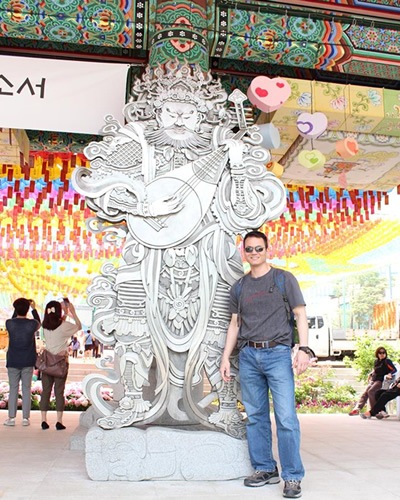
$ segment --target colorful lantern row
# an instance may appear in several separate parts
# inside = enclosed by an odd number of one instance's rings
[[[84,300],[86,289],[94,275],[98,274],[103,263],[111,259],[117,266],[121,253],[121,249],[105,243],[100,235],[87,231],[85,220],[93,215],[86,206],[83,198],[73,190],[70,181],[73,169],[78,165],[85,165],[84,157],[72,154],[48,154],[33,155],[30,159],[31,168],[9,165],[0,165],[0,284],[3,292],[14,298],[22,294],[30,294],[43,298],[49,293],[57,292]],[[328,262],[340,255],[346,261],[341,252],[345,248],[349,256],[354,250],[366,252],[369,247],[367,239],[360,244],[361,235],[378,234],[383,224],[371,220],[371,215],[389,201],[388,195],[382,192],[310,187],[301,187],[289,185],[287,189],[287,209],[279,220],[268,223],[263,228],[269,235],[272,258],[294,258],[301,263],[302,271],[316,272],[312,269],[310,256],[318,255],[319,262]],[[272,162],[266,167],[278,175],[283,168],[278,162]],[[398,229],[394,228],[384,238],[395,237]],[[371,245],[379,240],[372,237]]]

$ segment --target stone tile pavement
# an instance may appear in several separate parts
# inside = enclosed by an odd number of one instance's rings
[[[189,482],[179,481],[135,482],[118,481],[112,482],[95,482],[89,479],[86,472],[84,452],[75,444],[84,438],[84,430],[79,425],[79,412],[66,412],[64,422],[67,427],[65,431],[55,431],[56,414],[50,412],[50,430],[42,431],[40,427],[40,413],[35,411],[31,416],[31,426],[23,428],[19,412],[16,426],[11,428],[1,425],[7,417],[7,412],[1,409],[0,414],[0,498],[16,500],[38,500],[72,498],[76,500],[133,498],[137,500],[172,500],[266,499],[273,500],[282,498],[282,483],[258,488],[244,488],[242,480]],[[400,489],[398,479],[400,475],[400,421],[393,417],[380,421],[375,419],[367,420],[346,415],[300,415],[302,431],[302,454],[307,476],[303,480],[303,499],[308,500],[374,500],[379,497],[387,500],[400,499]]]

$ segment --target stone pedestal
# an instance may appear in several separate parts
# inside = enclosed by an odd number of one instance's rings
[[[206,430],[184,430],[162,427],[150,427],[143,429],[130,427],[114,430],[104,430],[98,427],[91,427],[86,435],[85,449],[87,473],[92,480],[102,481],[183,480],[189,481],[198,480],[228,480],[243,477],[252,473],[246,441],[237,440],[225,434]]]

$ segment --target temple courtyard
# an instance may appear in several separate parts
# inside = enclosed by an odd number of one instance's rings
[[[153,481],[131,482],[124,481],[100,482],[90,480],[86,472],[84,446],[85,430],[79,424],[80,412],[66,412],[64,420],[67,430],[55,431],[56,413],[51,411],[49,417],[50,429],[45,431],[40,428],[40,412],[32,411],[30,427],[23,427],[19,411],[15,428],[0,425],[1,454],[0,459],[1,480],[0,485],[0,499],[25,500],[71,498],[75,500],[127,498],[142,499],[216,500],[221,499],[256,499],[267,498],[271,500],[282,498],[283,483],[257,488],[245,488],[241,479],[226,481]],[[303,498],[309,500],[371,500],[376,498],[399,499],[400,495],[397,478],[400,474],[400,421],[395,417],[380,421],[374,419],[368,420],[336,414],[301,414],[300,418],[302,431],[302,454],[306,472],[303,482]],[[7,418],[7,411],[0,410],[0,424]]]

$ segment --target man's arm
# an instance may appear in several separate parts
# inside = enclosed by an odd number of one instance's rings
[[[34,319],[38,322],[38,326],[37,330],[40,328],[41,324],[41,320],[39,315],[36,309],[36,306],[34,301],[32,299],[30,302],[32,315]]]
[[[297,326],[299,337],[299,346],[308,346],[308,323],[305,306],[296,306],[293,310]],[[302,351],[298,351],[293,361],[293,368],[298,376],[307,369],[309,365],[309,358],[308,354]]]
[[[230,357],[237,344],[238,335],[239,331],[238,320],[237,314],[233,314],[228,328],[225,346],[221,359],[220,368],[220,372],[222,377],[224,381],[229,381],[231,376],[230,371]]]

